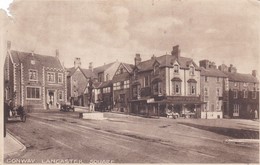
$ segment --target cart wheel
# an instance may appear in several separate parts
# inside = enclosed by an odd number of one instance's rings
[[[21,121],[24,122],[26,121],[26,115],[22,115],[21,117]]]

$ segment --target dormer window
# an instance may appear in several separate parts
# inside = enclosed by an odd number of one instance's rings
[[[194,75],[195,74],[195,70],[193,66],[190,66],[190,75]]]
[[[159,74],[159,65],[155,65],[154,68],[154,74],[157,75]]]
[[[178,65],[174,65],[174,73],[179,73],[179,66]]]

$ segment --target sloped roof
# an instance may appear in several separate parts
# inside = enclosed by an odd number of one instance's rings
[[[116,63],[117,62],[113,62],[102,66],[97,67],[93,69],[94,73],[97,73],[95,74],[102,72],[103,72],[107,69],[111,67],[112,65]]]
[[[11,49],[10,53],[14,62],[19,64],[20,63],[25,63],[29,59],[33,59],[41,64],[42,66],[47,67],[60,69],[64,69],[63,68],[58,58],[54,57],[55,56],[51,56],[36,54],[32,55],[32,53],[27,52],[23,52],[12,50]]]
[[[133,71],[134,67],[134,65],[125,63],[122,63],[128,71],[130,73]]]
[[[86,69],[80,68],[85,76],[89,78],[97,78],[97,75],[90,69]]]
[[[234,73],[228,72],[224,72],[228,77],[230,81],[246,82],[251,83],[257,83],[259,82],[257,78],[250,74]]]
[[[70,68],[66,68],[66,71],[70,73],[66,76],[72,76],[76,70],[77,68],[72,67]]]
[[[189,64],[191,64],[192,63],[195,67],[196,70],[200,70],[200,69],[197,65],[191,58],[183,57],[176,58],[176,56],[170,55],[161,55],[163,56],[156,57],[152,59],[150,59],[146,61],[140,62],[137,67],[140,71],[148,71],[153,69],[153,65],[155,61],[159,62],[161,68],[162,67],[172,67],[172,65],[176,60],[179,63],[181,68],[188,68]]]
[[[221,71],[217,69],[211,68],[205,69],[204,67],[200,67],[201,71],[201,75],[203,76],[216,77],[226,77],[228,76]]]

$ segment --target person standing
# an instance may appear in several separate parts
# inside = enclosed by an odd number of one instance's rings
[[[258,119],[258,113],[256,109],[254,112],[254,118],[257,119]]]

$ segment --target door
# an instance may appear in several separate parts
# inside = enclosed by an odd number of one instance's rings
[[[47,90],[47,107],[48,105],[47,109],[49,106],[50,109],[55,108],[57,107],[56,102],[56,91],[54,90]]]

